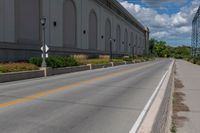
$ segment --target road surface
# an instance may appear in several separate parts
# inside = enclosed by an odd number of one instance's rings
[[[167,70],[172,60],[166,59],[148,62],[121,66],[112,68],[108,68],[62,75],[45,78],[27,80],[15,82],[0,84],[0,132],[3,133],[129,133],[135,122],[165,73]]]

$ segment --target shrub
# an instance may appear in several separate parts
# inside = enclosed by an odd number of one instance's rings
[[[30,59],[29,62],[30,63],[37,65],[39,68],[41,66],[42,62],[42,58],[38,57],[34,57]]]
[[[119,63],[125,61],[121,58],[115,58],[111,60],[115,63]]]
[[[65,56],[66,57],[58,56],[50,56],[50,57],[46,59],[47,66],[50,67],[55,68],[68,67],[72,66],[76,66],[80,65],[78,63],[74,58]],[[36,65],[40,67],[42,63],[42,58],[38,57],[34,57],[30,59],[29,62]]]
[[[129,56],[123,56],[125,57],[121,57],[115,58],[114,57],[113,62],[120,62],[127,61],[128,62],[133,60],[133,57]]]
[[[200,60],[196,60],[196,64],[199,65],[200,65]]]
[[[123,60],[125,61],[129,61],[127,62],[134,60],[130,57],[124,57]]]
[[[80,64],[84,65],[89,64],[94,64],[92,65],[99,64],[108,64],[109,63],[109,59],[79,59],[76,61]]]
[[[23,71],[38,70],[39,69],[36,65],[28,63],[9,63],[5,64],[0,64],[0,71],[1,73],[16,72]]]

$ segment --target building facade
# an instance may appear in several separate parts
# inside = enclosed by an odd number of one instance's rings
[[[42,33],[40,21],[40,18],[46,18],[46,26],[45,39],[46,43],[50,48],[50,55],[56,54],[57,55],[80,54],[109,54],[110,48],[110,40],[112,40],[112,49],[114,55],[139,55],[148,54],[149,44],[149,30],[146,28],[139,22],[124,8],[115,0],[0,0],[0,61],[19,60],[25,60],[31,57],[41,55],[40,46],[41,48]]]
[[[200,5],[193,19],[192,24],[192,56],[195,57],[200,56]]]

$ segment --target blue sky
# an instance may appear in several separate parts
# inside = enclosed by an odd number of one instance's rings
[[[192,25],[191,25],[193,17],[198,8],[200,4],[200,0],[118,0],[127,10],[145,26],[147,26],[150,28],[151,34],[150,33],[151,38],[156,38],[154,39],[166,41],[169,45],[175,46],[182,45],[191,45],[191,39]]]

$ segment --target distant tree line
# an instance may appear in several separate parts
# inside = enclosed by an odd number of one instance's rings
[[[162,57],[173,57],[179,59],[187,59],[191,57],[191,47],[189,46],[181,45],[183,46],[174,47],[167,45],[168,44],[164,41],[159,41],[154,39],[150,39],[149,44],[150,42],[150,50],[151,54],[155,55],[153,56]]]

